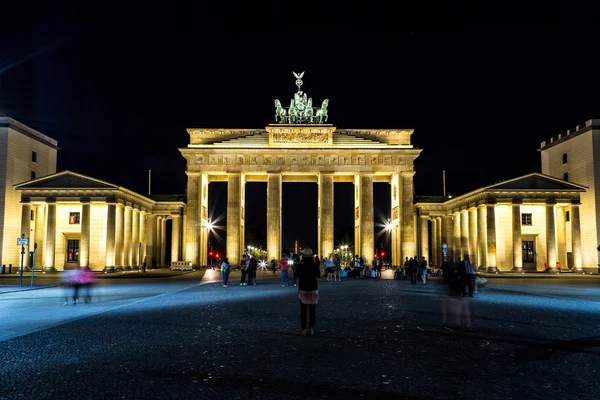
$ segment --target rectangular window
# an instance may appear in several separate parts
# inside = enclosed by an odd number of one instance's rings
[[[79,240],[68,240],[67,247],[68,245],[67,252],[67,261],[70,262],[74,262],[78,261],[79,245]]]
[[[563,164],[567,164],[567,155],[565,152],[562,156],[562,162]]]
[[[34,219],[34,211],[32,210],[30,210],[30,220],[33,221]]]
[[[37,162],[37,153],[34,151],[32,151],[32,162],[35,162],[33,163]]]
[[[565,214],[565,218],[566,222],[569,222],[570,220],[570,211],[566,211]]]
[[[36,173],[35,171],[31,171],[31,180],[37,179],[36,178]]]
[[[532,214],[527,214],[523,213],[522,216],[522,225],[532,225]]]
[[[534,252],[533,241],[522,241],[522,252],[523,262],[526,263],[533,263],[534,261]]]
[[[69,215],[69,224],[80,224],[80,213],[78,212],[70,212]]]
[[[568,173],[566,172],[564,173],[563,174],[563,180],[568,181],[569,179]]]

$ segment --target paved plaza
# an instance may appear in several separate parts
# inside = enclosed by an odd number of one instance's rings
[[[600,396],[598,377],[600,349],[600,281],[598,277],[522,278],[492,278],[475,298],[463,300],[471,312],[472,331],[441,326],[441,305],[446,295],[442,281],[434,277],[427,285],[411,285],[406,281],[349,278],[340,283],[321,280],[315,337],[301,337],[298,318],[299,310],[296,287],[281,287],[277,276],[260,271],[257,286],[239,286],[239,273],[233,272],[231,287],[225,288],[211,280],[217,273],[201,271],[175,274],[155,272],[139,279],[130,273],[103,278],[94,289],[92,304],[64,305],[64,288],[58,287],[0,293],[0,399],[352,399],[356,398],[461,399],[591,399]]]

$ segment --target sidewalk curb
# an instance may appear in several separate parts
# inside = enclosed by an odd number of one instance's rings
[[[12,287],[11,286],[9,290],[2,290],[1,286],[0,288],[0,294],[11,293],[26,291],[44,289],[50,288],[57,287],[57,285],[45,285],[47,286],[29,287]]]

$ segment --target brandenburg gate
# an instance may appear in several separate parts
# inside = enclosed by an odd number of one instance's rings
[[[321,108],[312,107],[312,101],[301,89],[303,73],[295,74],[298,91],[286,109],[275,99],[276,122],[261,129],[188,129],[190,144],[180,150],[187,163],[187,204],[184,235],[185,240],[184,259],[198,265],[207,265],[209,228],[208,197],[209,182],[228,182],[227,194],[226,255],[232,265],[238,265],[244,252],[245,204],[245,183],[250,182],[267,182],[267,259],[279,259],[282,254],[282,182],[314,182],[318,184],[318,255],[327,256],[334,250],[334,182],[354,182],[354,231],[355,252],[370,260],[374,252],[375,237],[373,187],[373,182],[388,182],[391,186],[391,225],[392,265],[401,265],[403,258],[416,255],[415,222],[413,200],[414,161],[422,151],[413,147],[410,140],[413,129],[340,129],[326,123],[328,100],[323,101]]]

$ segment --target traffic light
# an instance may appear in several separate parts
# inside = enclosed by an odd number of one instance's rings
[[[213,257],[211,256],[213,256],[213,252],[211,250],[209,253],[209,256]]]
[[[381,256],[384,257],[385,256],[385,252],[383,251],[381,251]]]

